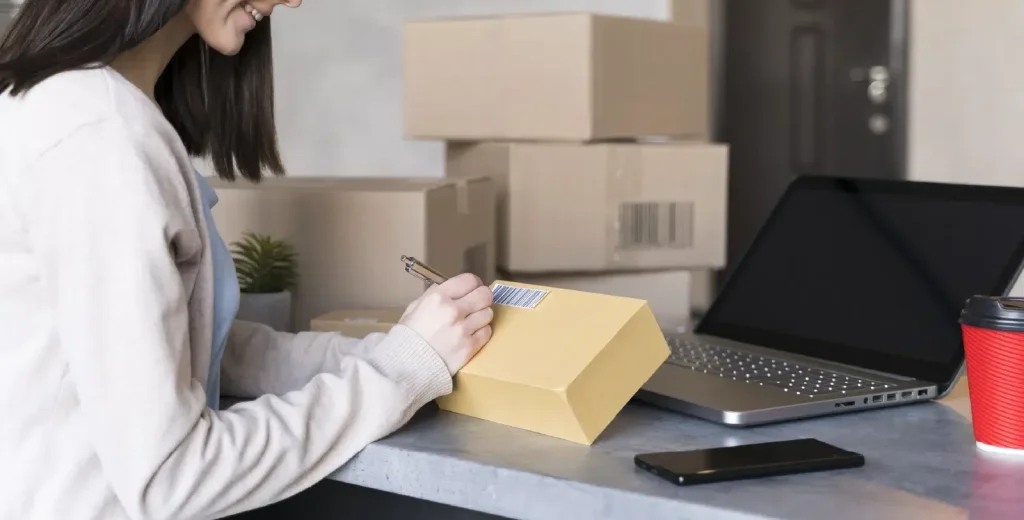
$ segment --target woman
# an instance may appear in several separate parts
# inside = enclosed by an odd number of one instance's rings
[[[336,334],[283,334],[255,324],[233,321],[239,291],[230,257],[208,214],[215,197],[190,165],[190,155],[210,155],[219,177],[258,180],[262,171],[282,172],[275,141],[269,17],[278,6],[299,7],[300,0],[27,0],[0,47],[0,456],[0,519],[197,519],[221,517],[279,501],[323,479],[368,444],[401,427],[420,406],[451,391],[451,378],[490,337],[491,293],[474,275],[461,275],[423,293],[391,332],[356,341]],[[256,399],[219,410],[218,387],[226,394]]]

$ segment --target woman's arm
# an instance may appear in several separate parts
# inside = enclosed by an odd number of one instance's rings
[[[229,515],[284,499],[324,478],[369,443],[395,431],[418,407],[451,390],[450,371],[429,345],[409,328],[396,327],[365,357],[339,357],[298,390],[279,396],[265,396],[216,413],[205,407],[205,391],[192,375],[186,280],[182,280],[173,256],[198,239],[180,171],[182,160],[156,131],[107,121],[84,126],[41,157],[23,179],[31,202],[25,228],[39,262],[41,280],[52,303],[59,341],[68,365],[68,382],[76,392],[83,431],[89,438],[110,485],[128,516],[138,519],[214,518]]]
[[[280,395],[301,388],[316,376],[338,365],[345,356],[355,356],[365,359],[372,358],[379,344],[389,336],[382,333],[373,333],[362,339],[351,338],[335,332],[303,332],[295,333],[281,332],[262,324],[236,320],[229,334],[222,366],[222,394],[242,398],[252,398],[266,394]]]

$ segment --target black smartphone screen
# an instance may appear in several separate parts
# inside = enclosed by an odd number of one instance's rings
[[[638,467],[680,485],[684,485],[767,476],[858,467],[865,463],[862,455],[842,449],[815,439],[792,440],[688,451],[639,454],[634,459]]]

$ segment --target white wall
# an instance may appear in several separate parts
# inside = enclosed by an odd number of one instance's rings
[[[1024,3],[1020,0],[913,0],[911,5],[908,161],[910,178],[966,183],[1024,185],[1024,65],[1020,58],[1024,45]]]
[[[668,0],[311,0],[293,12],[279,7],[274,16],[275,65],[278,129],[283,158],[291,176],[441,176],[443,171],[443,149],[440,143],[408,141],[402,137],[401,98],[401,42],[403,21],[410,18],[526,12],[583,11],[668,19]]]

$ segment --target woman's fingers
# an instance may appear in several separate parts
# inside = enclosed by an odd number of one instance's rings
[[[490,339],[492,335],[492,328],[489,324],[475,331],[471,338],[474,350],[472,355],[475,355]]]
[[[468,335],[471,335],[480,329],[489,325],[493,318],[493,310],[489,307],[488,307],[469,314],[464,321],[464,325]]]
[[[463,316],[468,316],[472,314],[488,308],[493,304],[493,294],[489,286],[481,285],[460,299],[455,302]]]
[[[434,288],[443,295],[452,300],[458,300],[466,296],[483,285],[479,277],[473,274],[468,273],[464,273],[453,277]]]

